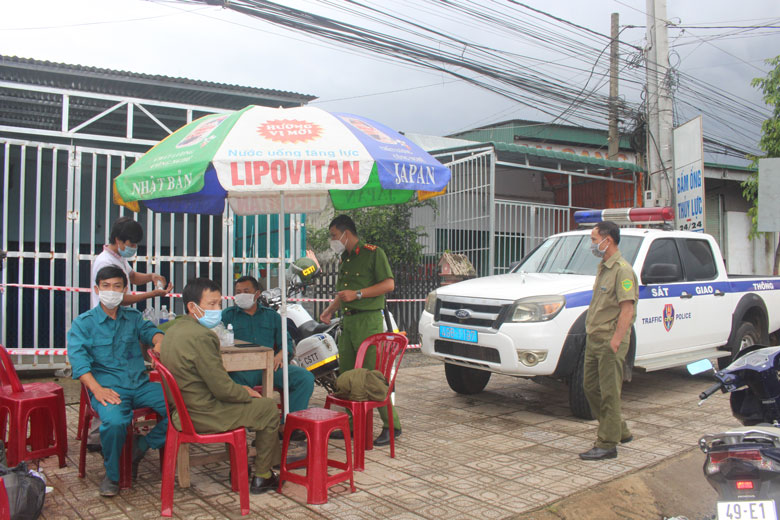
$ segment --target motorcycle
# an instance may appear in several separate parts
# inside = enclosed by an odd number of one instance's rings
[[[295,344],[294,355],[290,363],[308,369],[315,376],[315,384],[323,387],[330,393],[334,393],[339,368],[337,343],[341,330],[341,318],[333,317],[330,324],[317,322],[301,304],[287,302],[287,320],[288,330]],[[300,259],[289,266],[287,294],[288,298],[305,293],[305,289],[321,274],[319,267],[312,271],[313,265],[301,263]],[[279,287],[261,292],[260,303],[279,312],[281,305],[281,290]],[[397,326],[391,313],[387,311],[391,327],[397,331]]]
[[[330,393],[335,392],[335,384],[338,373],[338,354],[337,343],[341,330],[341,318],[333,318],[330,324],[318,323],[301,304],[288,302],[287,309],[287,321],[288,331],[295,344],[293,360],[289,363],[305,368],[315,376],[315,384],[323,387]],[[271,308],[278,312],[281,306],[281,288],[275,288],[261,292],[260,302],[267,307]],[[307,284],[294,277],[288,286],[287,295],[289,297],[304,293]]]
[[[780,346],[753,345],[742,350],[731,364],[723,370],[716,371],[709,360],[702,360],[688,365],[688,370],[692,375],[712,370],[716,383],[699,395],[699,405],[716,392],[730,393],[730,404],[732,413],[743,426],[720,433],[705,435],[699,440],[699,447],[706,455],[703,471],[710,485],[718,492],[717,513],[718,520],[777,520],[777,502],[780,496]]]

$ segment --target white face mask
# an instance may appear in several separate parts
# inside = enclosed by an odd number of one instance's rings
[[[247,309],[252,307],[255,303],[255,293],[243,293],[235,295],[235,301],[236,305],[242,309]]]
[[[119,306],[123,299],[124,293],[115,291],[105,290],[99,290],[99,300],[106,308],[113,309]]]
[[[336,255],[340,255],[345,251],[346,247],[341,241],[346,231],[344,231],[339,239],[335,240],[330,240],[330,248]]]

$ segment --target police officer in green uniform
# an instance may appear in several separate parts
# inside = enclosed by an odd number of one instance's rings
[[[343,312],[342,331],[338,344],[340,374],[353,369],[360,344],[370,335],[383,332],[383,315],[381,311],[385,306],[385,294],[394,290],[394,277],[385,253],[380,247],[360,242],[354,221],[346,215],[339,215],[329,224],[330,245],[332,250],[342,257],[337,285],[338,291],[334,300],[320,315],[321,322],[329,323],[334,312],[340,308]],[[386,445],[390,443],[389,425],[386,407],[378,409],[383,422],[383,429],[373,444],[380,446]],[[374,369],[376,361],[376,347],[372,345],[367,352],[364,361],[364,368]],[[394,406],[393,411],[394,431],[395,439],[401,435],[401,424]]]
[[[597,224],[591,232],[591,249],[594,255],[601,258],[593,288],[593,294],[586,320],[586,345],[584,363],[584,386],[585,394],[594,417],[599,421],[597,439],[593,448],[579,455],[583,460],[599,460],[617,457],[616,443],[629,443],[633,437],[621,416],[620,405],[624,363],[629,347],[631,327],[636,318],[636,306],[638,299],[638,289],[637,278],[631,266],[622,257],[618,249],[620,238],[619,228],[615,223],[606,221]]]

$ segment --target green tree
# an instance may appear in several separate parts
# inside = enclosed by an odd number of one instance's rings
[[[763,100],[772,110],[770,117],[762,123],[762,135],[758,145],[765,155],[752,157],[753,161],[751,166],[757,170],[742,185],[744,198],[752,205],[748,212],[752,222],[749,238],[754,238],[760,234],[757,228],[758,218],[758,160],[762,158],[773,158],[780,157],[780,55],[765,62],[773,67],[764,78],[754,78],[751,82],[751,86],[760,89],[763,95]],[[773,270],[773,274],[777,276],[780,265],[780,242],[776,248]]]
[[[413,208],[434,205],[431,201],[419,202],[415,201],[405,204],[357,209],[343,212],[351,217],[355,222],[359,236],[365,242],[380,246],[386,253],[391,264],[403,263],[416,264],[421,259],[423,247],[418,243],[418,238],[426,235],[421,226],[414,228],[410,227],[410,220]],[[329,246],[328,228],[307,229],[307,246],[318,254],[328,250]]]

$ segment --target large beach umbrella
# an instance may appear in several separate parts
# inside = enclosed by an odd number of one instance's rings
[[[238,111],[206,116],[179,129],[150,150],[115,179],[115,201],[137,211],[143,206],[157,212],[208,214],[223,214],[226,201],[237,215],[279,214],[281,224],[285,213],[311,213],[326,209],[328,197],[337,210],[402,203],[411,200],[418,191],[427,195],[444,190],[450,178],[450,170],[408,139],[384,125],[360,116],[342,113],[330,113],[314,107],[278,108],[250,106]],[[286,344],[286,288],[284,262],[284,232],[279,232],[282,338]],[[287,356],[282,356],[284,377],[284,412],[288,412]]]

